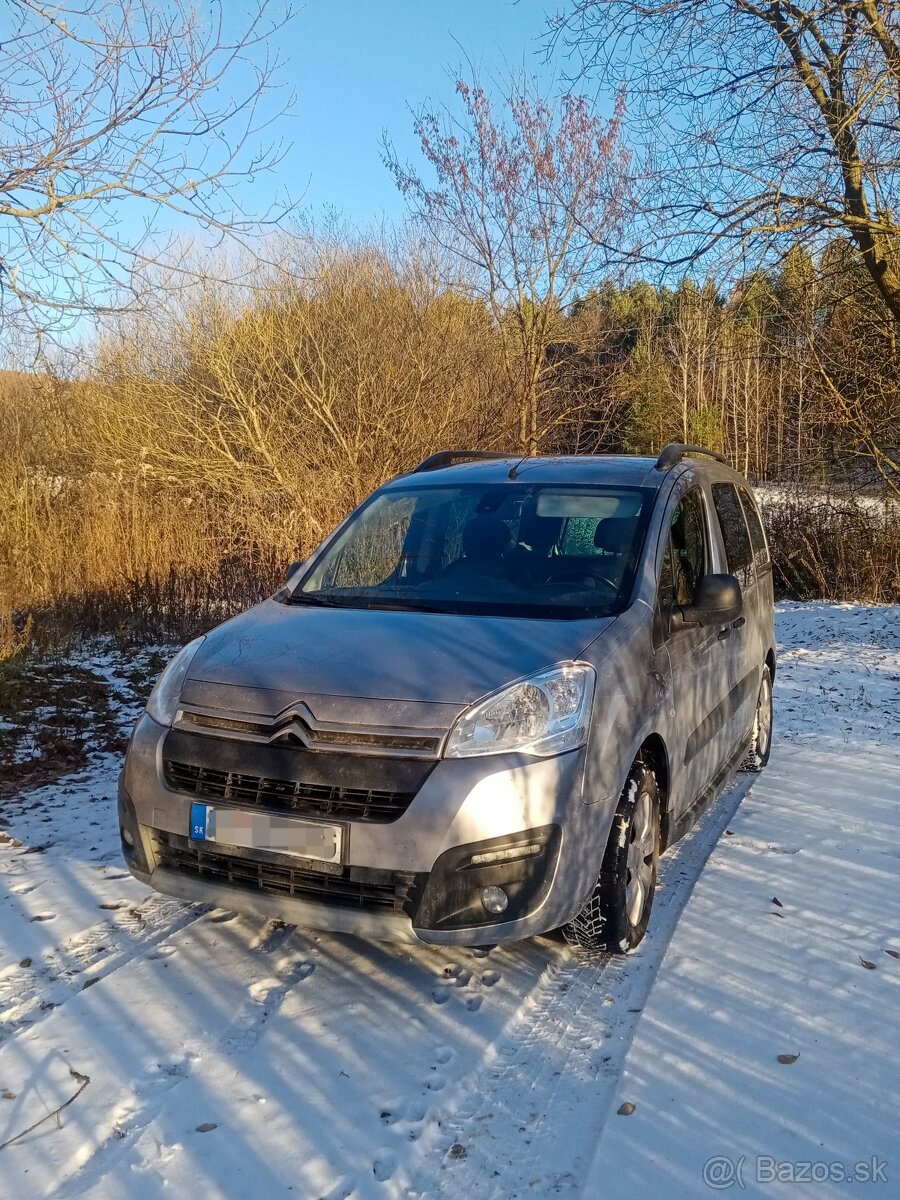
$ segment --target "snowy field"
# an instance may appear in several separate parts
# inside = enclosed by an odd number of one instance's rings
[[[421,1197],[667,1197],[900,1195],[900,609],[784,604],[778,611],[777,736],[770,765],[761,778],[740,777],[664,862],[650,934],[636,955],[598,963],[581,961],[551,937],[475,955],[471,952],[377,945],[194,908],[152,894],[125,874],[118,855],[114,801],[117,758],[99,755],[87,770],[0,807],[0,1079],[0,1200],[297,1197],[301,1200]],[[841,1181],[861,1165],[873,1183]]]

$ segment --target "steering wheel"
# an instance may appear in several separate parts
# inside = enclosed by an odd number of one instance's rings
[[[549,576],[545,581],[545,586],[551,584],[572,584],[583,585],[588,584],[595,589],[600,583],[604,584],[614,592],[618,592],[619,585],[607,577],[597,572],[574,568]]]

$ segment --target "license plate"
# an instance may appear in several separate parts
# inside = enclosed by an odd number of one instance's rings
[[[238,847],[281,852],[330,863],[341,862],[342,838],[342,826],[303,821],[293,818],[229,808],[219,808],[195,802],[191,807],[190,836],[191,840],[215,842]]]

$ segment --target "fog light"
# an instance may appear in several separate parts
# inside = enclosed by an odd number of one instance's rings
[[[134,848],[135,844],[132,836],[128,829],[123,826],[120,830],[123,842],[130,848]]]
[[[493,914],[499,914],[505,911],[509,902],[507,894],[502,888],[495,886],[488,886],[483,889],[481,893],[482,904],[487,911]]]

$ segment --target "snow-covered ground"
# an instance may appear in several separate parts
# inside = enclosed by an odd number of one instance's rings
[[[753,488],[756,498],[763,510],[798,504],[808,508],[822,507],[831,510],[849,507],[865,510],[881,517],[886,528],[896,523],[900,514],[900,504],[895,496],[880,488],[868,491],[853,485],[832,485],[827,487],[806,483],[787,484],[774,482],[756,483]]]
[[[489,954],[379,945],[188,907],[148,892],[126,875],[119,862],[113,805],[116,759],[101,755],[85,772],[8,802],[0,813],[0,973],[0,1146],[39,1121],[35,1130],[0,1149],[0,1200],[86,1196],[103,1200],[373,1197],[701,1197],[730,1183],[738,1195],[795,1196],[806,1169],[793,1163],[828,1164],[831,1180],[811,1189],[817,1197],[870,1193],[835,1180],[839,1165],[865,1164],[874,1175],[871,1195],[900,1195],[900,723],[900,609],[781,604],[778,619],[781,654],[776,684],[778,735],[769,767],[760,778],[741,777],[665,861],[650,934],[636,955],[595,963],[581,961],[551,937],[498,949]]]

